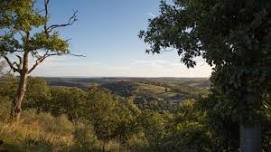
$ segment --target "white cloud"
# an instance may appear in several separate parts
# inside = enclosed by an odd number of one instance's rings
[[[87,58],[67,57],[54,57],[49,59],[34,71],[33,75],[38,76],[81,76],[85,77],[112,76],[119,76],[142,77],[209,77],[211,72],[211,68],[200,58],[196,59],[199,64],[194,68],[188,69],[184,64],[180,63],[179,58],[174,58],[170,60],[165,58],[161,56],[147,56],[140,59],[135,59],[129,62],[120,61],[116,63],[112,61],[102,62],[94,61],[96,60],[91,61]]]

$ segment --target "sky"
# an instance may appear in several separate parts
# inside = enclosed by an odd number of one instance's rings
[[[64,23],[72,14],[74,10],[78,10],[78,21],[72,26],[60,30],[61,35],[65,38],[70,40],[70,49],[72,53],[82,54],[87,57],[63,56],[53,57],[49,58],[33,72],[33,76],[70,77],[209,77],[211,73],[211,69],[203,59],[197,58],[198,64],[194,69],[187,69],[185,65],[181,63],[176,51],[165,52],[158,55],[146,54],[145,51],[148,46],[141,40],[137,36],[140,30],[145,30],[148,24],[148,19],[154,17],[159,14],[159,4],[160,0],[51,0],[49,9],[50,11],[50,18],[52,23]]]

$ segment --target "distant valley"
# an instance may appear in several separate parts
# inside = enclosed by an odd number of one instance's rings
[[[124,98],[132,98],[137,105],[142,108],[149,108],[149,109],[162,111],[167,110],[174,110],[175,105],[186,99],[195,99],[199,97],[207,94],[210,83],[208,78],[128,78],[123,77],[91,78],[76,78],[54,77],[42,77],[47,81],[50,86],[61,87],[75,87],[86,90],[92,87],[99,86],[107,89],[111,91],[115,95]]]

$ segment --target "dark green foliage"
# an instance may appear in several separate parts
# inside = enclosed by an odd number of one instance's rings
[[[205,120],[208,125],[208,126],[212,132],[212,137],[215,143],[214,148],[215,149],[217,150],[222,149],[229,151],[234,151],[238,149],[239,145],[239,118],[237,114],[236,115],[236,110],[233,103],[225,101],[225,98],[222,96],[211,94],[208,98],[202,99],[199,101],[198,105],[201,111],[205,111],[206,113],[206,120]]]
[[[212,0],[175,0],[170,3],[161,0],[160,13],[157,17],[149,20],[149,25],[146,31],[141,31],[139,35],[151,47],[146,52],[159,53],[167,48],[175,48],[182,61],[188,68],[196,66],[195,57],[202,56],[209,65],[213,66],[213,70],[211,78],[212,86],[212,92],[223,98],[224,104],[216,103],[214,107],[219,106],[223,106],[222,111],[230,115],[231,111],[237,117],[240,127],[240,151],[260,151],[260,130],[264,115],[264,101],[270,96],[271,72],[271,21],[271,0],[224,0],[220,1]],[[250,128],[257,130],[254,135]]]
[[[236,110],[230,102],[225,101],[225,98],[217,93],[218,94],[211,94],[208,98],[202,99],[198,101],[198,106],[200,111],[204,111],[206,114],[206,122],[212,133],[212,137],[214,141],[214,147],[216,150],[223,149],[229,151],[236,151],[239,147],[239,135],[240,127],[239,129],[240,122],[238,116],[236,114]],[[271,121],[270,116],[270,111],[271,107],[270,104],[270,100],[266,100],[263,112],[262,135],[262,145],[263,151],[268,151],[270,148],[270,142],[271,138],[269,129]]]
[[[102,85],[102,87],[106,88],[113,91],[113,93],[118,95],[121,96],[128,97],[133,95],[133,93],[135,90],[137,86],[137,85],[128,81],[118,81],[120,82],[112,83],[107,83]]]
[[[271,2],[267,0],[255,1],[256,0],[224,1],[202,1],[194,0],[190,1],[176,0],[172,5],[162,1],[160,6],[161,14],[150,21],[147,31],[141,31],[139,36],[152,47],[148,51],[154,53],[159,53],[165,48],[172,47],[177,49],[178,54],[182,56],[181,60],[189,67],[192,67],[197,63],[192,59],[198,56],[203,56],[210,65],[214,65],[214,71],[212,74],[212,82],[216,89],[222,91],[225,96],[231,100],[238,102],[237,110],[241,112],[248,112],[252,113],[246,116],[251,117],[259,114],[259,110],[264,97],[268,94],[268,89],[270,85],[270,69],[267,68],[271,66],[270,57],[270,44],[271,40],[270,36],[271,26],[270,19]]]
[[[164,114],[156,112],[150,111],[145,111],[147,112],[142,113],[141,118],[142,127],[144,128],[144,133],[149,145],[150,146],[146,148],[150,151],[159,151],[161,150],[161,146],[164,144],[162,140],[168,135],[169,131],[168,129],[170,125],[169,122],[171,117],[169,114],[165,113]]]
[[[105,89],[103,89],[98,87],[94,87],[89,90],[88,96],[89,104],[87,108],[88,108],[88,113],[89,117],[88,119],[92,122],[95,133],[96,132],[98,139],[100,139],[104,141],[108,141],[112,139],[116,137],[115,131],[116,133],[116,125],[113,125],[116,123],[117,119],[116,111],[117,101],[110,93],[110,92]]]
[[[48,109],[50,105],[49,101],[51,96],[50,88],[47,84],[47,82],[40,78],[34,78],[30,77],[29,80],[29,84],[27,88],[26,97],[24,104],[25,107],[28,108],[33,108],[37,110],[37,112],[49,110]]]
[[[49,106],[48,112],[50,112],[54,115],[57,116],[63,114],[67,114],[70,120],[75,121],[86,114],[84,108],[86,108],[86,92],[83,91],[83,90],[76,88],[56,87],[52,88],[51,89],[51,98],[48,104]]]

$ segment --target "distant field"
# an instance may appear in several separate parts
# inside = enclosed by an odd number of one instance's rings
[[[194,99],[207,94],[210,83],[207,78],[117,78],[119,77],[111,78],[51,78],[46,77],[42,79],[45,79],[49,85],[53,86],[76,87],[83,89],[86,89],[92,86],[100,86],[109,90],[114,94],[120,97],[129,97],[133,98],[135,103],[136,103],[143,108],[149,108],[161,110],[174,109],[175,105],[181,102],[186,99]]]
[[[193,87],[204,88],[208,88],[210,85],[208,78],[127,78],[123,77],[123,78],[118,77],[100,78],[75,78],[55,77],[43,77],[48,83],[49,85],[54,86],[68,86],[73,87],[86,88],[90,86],[98,84],[99,85],[115,82],[125,81],[132,82],[147,82],[158,83],[162,83],[170,85],[178,85],[180,84],[189,86]]]

